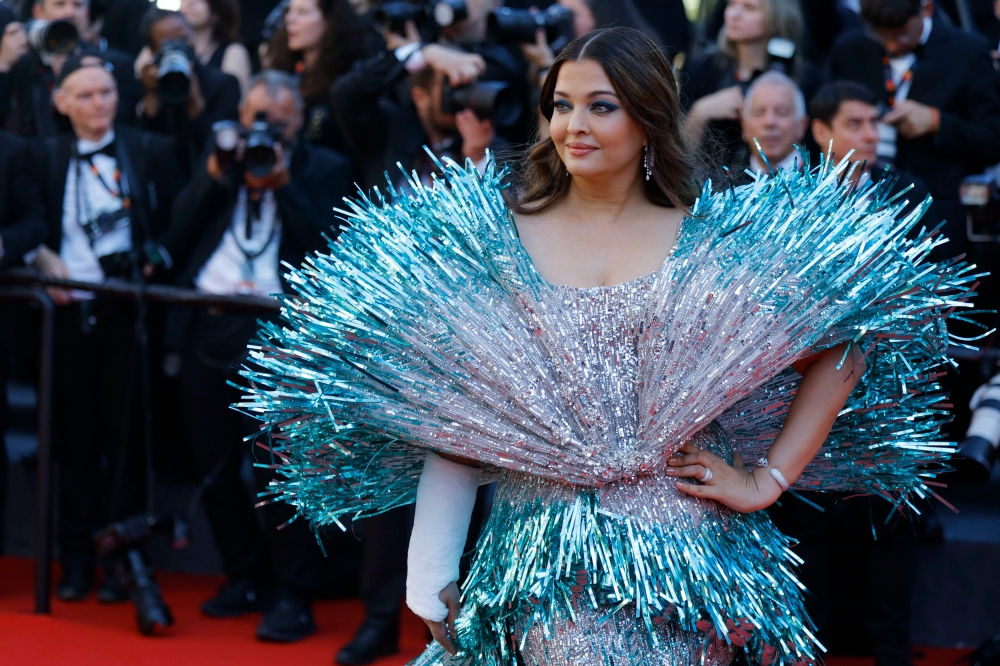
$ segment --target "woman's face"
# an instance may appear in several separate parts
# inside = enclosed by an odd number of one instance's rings
[[[292,51],[306,51],[319,49],[327,27],[327,22],[317,0],[292,0],[284,18],[288,37],[288,48]]]
[[[559,70],[555,88],[553,114],[550,123],[550,136],[568,172],[576,177],[588,178],[613,177],[628,169],[638,175],[646,134],[640,125],[626,111],[601,65],[594,60],[586,59],[579,62],[565,62]]]
[[[738,43],[764,40],[771,36],[767,21],[763,0],[728,0],[724,15],[724,27],[726,36],[730,41]]]
[[[201,30],[213,24],[215,20],[207,0],[181,0],[180,7],[180,11],[183,15],[193,30]]]
[[[579,37],[593,30],[597,27],[595,18],[586,0],[559,0],[558,4],[572,11],[573,15],[573,23],[574,37]]]

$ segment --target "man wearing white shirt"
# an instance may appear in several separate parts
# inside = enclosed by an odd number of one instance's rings
[[[991,45],[977,35],[956,28],[936,13],[932,0],[861,0],[861,14],[867,29],[843,34],[834,45],[830,57],[830,75],[833,80],[854,80],[874,90],[884,113],[878,156],[923,180],[934,200],[924,223],[932,225],[944,219],[944,233],[951,241],[934,249],[931,257],[939,261],[967,252],[966,213],[958,193],[964,176],[981,172],[986,166],[1000,161],[1000,79],[991,59]]]
[[[270,69],[252,78],[240,107],[240,127],[216,127],[220,136],[256,131],[259,138],[267,134],[274,139],[273,160],[268,170],[253,166],[242,144],[234,154],[212,151],[175,202],[171,227],[160,239],[180,266],[177,284],[208,293],[268,296],[288,291],[282,263],[298,267],[309,252],[323,249],[338,232],[334,207],[343,207],[343,198],[353,193],[351,163],[345,156],[296,140],[303,123],[303,103],[296,78]],[[211,617],[229,617],[252,611],[265,611],[257,637],[274,641],[295,641],[315,631],[310,605],[321,555],[307,526],[300,520],[279,531],[275,528],[292,517],[286,509],[273,504],[260,510],[270,527],[262,532],[240,472],[246,453],[265,463],[269,454],[242,439],[258,428],[254,422],[229,408],[241,395],[226,382],[239,380],[235,371],[247,355],[247,343],[256,335],[258,314],[230,314],[203,310],[174,314],[172,344],[181,351],[181,420],[192,444],[194,470],[208,480],[202,499],[227,578],[217,596],[203,604],[202,611]],[[261,490],[271,476],[256,469]]]
[[[53,98],[58,111],[68,117],[74,133],[38,141],[32,148],[32,163],[46,208],[47,240],[23,258],[48,276],[98,283],[111,279],[136,280],[144,263],[169,267],[169,256],[153,242],[154,234],[166,225],[179,174],[169,140],[157,138],[134,129],[115,125],[118,98],[116,81],[101,58],[92,54],[72,55],[62,67]],[[57,303],[53,398],[54,406],[53,442],[59,470],[59,523],[56,529],[64,575],[55,592],[63,600],[86,599],[93,584],[96,558],[91,534],[110,522],[144,511],[144,465],[139,427],[139,349],[135,340],[136,309],[130,304],[94,298],[92,292],[55,289],[49,289]],[[124,598],[117,580],[106,578],[98,597],[106,602]]]

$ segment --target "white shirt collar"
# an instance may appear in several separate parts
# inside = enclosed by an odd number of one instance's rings
[[[802,163],[801,156],[798,151],[793,148],[792,152],[782,160],[776,163],[771,159],[771,163],[775,173],[780,169],[787,170],[793,169],[793,164],[795,168],[801,167]],[[766,174],[769,172],[765,164],[759,158],[757,154],[753,153],[750,156],[750,171],[755,172],[759,171]],[[798,163],[796,165],[796,159],[798,159]]]
[[[83,139],[77,139],[77,149],[80,154],[85,154],[92,153],[108,145],[114,141],[115,137],[115,132],[112,127],[101,139],[94,141]]]

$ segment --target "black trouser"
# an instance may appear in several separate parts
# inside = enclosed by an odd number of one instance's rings
[[[888,526],[884,524],[892,505],[880,498],[860,497],[844,500],[837,494],[803,493],[826,510],[821,512],[790,496],[783,496],[781,507],[773,506],[768,510],[780,531],[800,541],[794,550],[805,562],[799,569],[799,578],[809,591],[805,599],[806,607],[817,628],[817,638],[834,652],[870,652],[883,664],[908,664],[910,645],[910,602],[915,575],[916,541],[913,524],[896,511]]]
[[[405,593],[408,545],[413,521],[413,505],[396,508],[383,514],[354,522],[355,532],[361,537],[363,545],[363,556],[360,587],[360,595],[368,617],[389,622],[396,620]]]
[[[53,396],[53,446],[58,468],[59,501],[57,534],[61,561],[66,565],[92,568],[95,562],[93,533],[109,523],[145,511],[145,464],[142,435],[139,352],[135,336],[136,309],[127,304],[89,300],[58,308],[56,314]]]
[[[182,421],[192,444],[194,466],[199,475],[210,480],[201,499],[227,576],[232,581],[246,579],[256,582],[265,593],[289,594],[308,601],[316,587],[322,555],[306,522],[300,519],[282,529],[276,529],[294,515],[294,508],[284,503],[270,504],[255,512],[253,499],[240,475],[245,456],[248,452],[256,462],[269,463],[269,452],[243,439],[260,428],[258,422],[229,408],[240,399],[240,391],[228,385],[228,381],[241,383],[237,371],[247,354],[247,345],[257,331],[256,316],[243,314],[217,314],[201,310],[193,312],[184,348],[180,380]],[[255,486],[262,491],[275,475],[270,469],[254,468]]]

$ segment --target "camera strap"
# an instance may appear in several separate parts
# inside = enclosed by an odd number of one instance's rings
[[[246,273],[250,276],[254,274],[253,261],[260,257],[271,245],[275,238],[279,228],[278,213],[276,203],[269,235],[264,243],[257,250],[249,250],[240,241],[238,231],[239,227],[238,220],[234,218],[232,232],[234,241],[237,247],[244,256]],[[260,216],[262,201],[267,191],[258,191],[254,198],[249,188],[244,188],[246,195],[246,210],[243,222],[244,222],[245,239],[249,241],[252,236],[253,223],[261,220]]]
[[[72,144],[72,155],[75,162],[76,197],[76,216],[78,224],[83,228],[93,249],[98,239],[107,233],[127,227],[130,223],[131,201],[127,194],[127,184],[121,177],[120,169],[116,166],[114,178],[117,186],[117,192],[110,187],[94,164],[91,155],[84,157],[79,154],[75,140]],[[116,211],[110,212],[106,211],[94,216],[89,194],[84,192],[85,187],[83,167],[85,161],[89,167],[91,172],[113,197],[122,201],[122,207]]]

